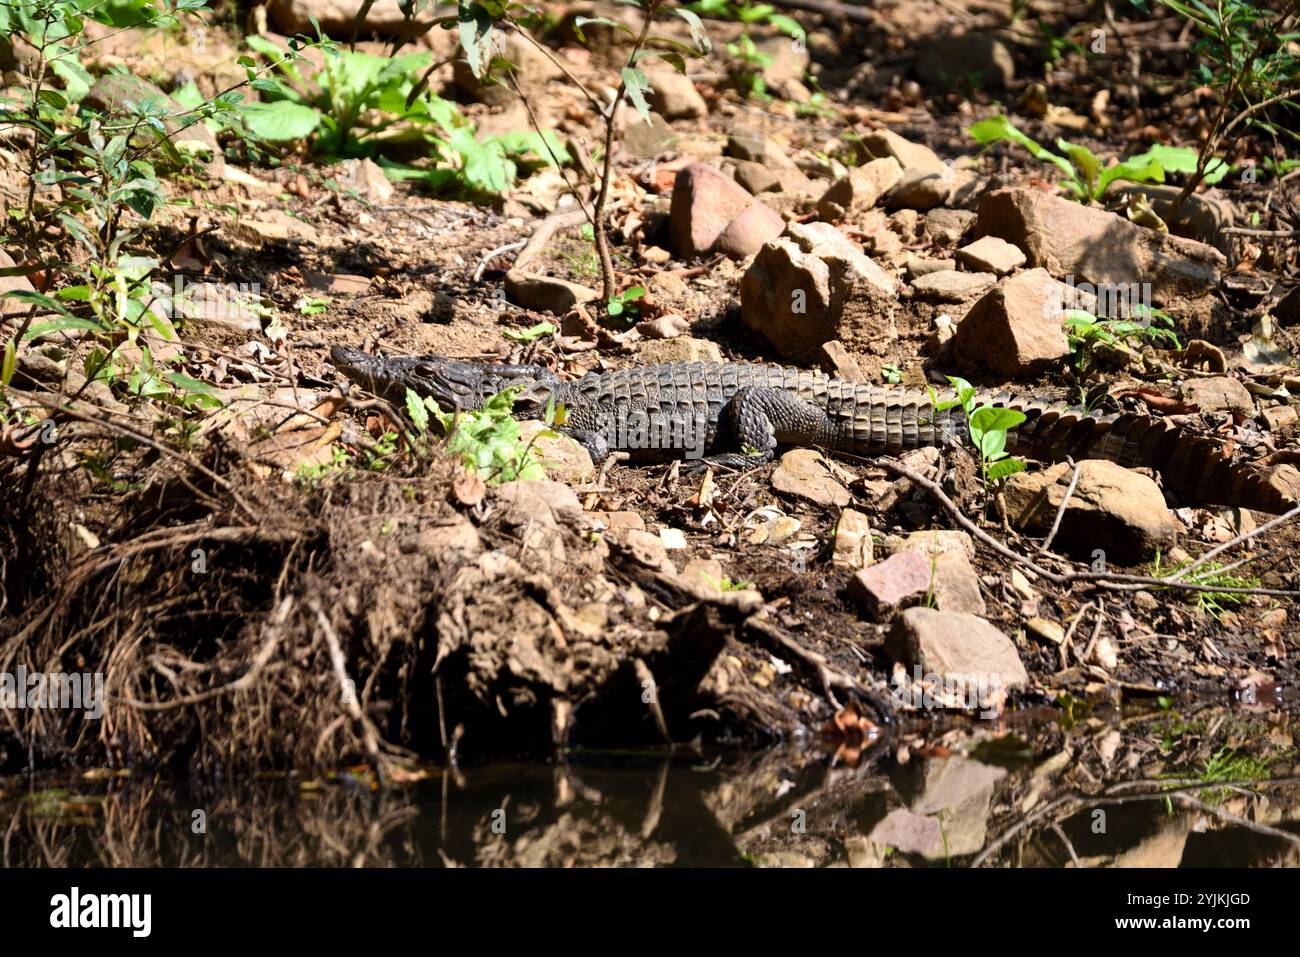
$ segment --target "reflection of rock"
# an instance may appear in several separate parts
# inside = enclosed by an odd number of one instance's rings
[[[1177,868],[1181,862],[1188,837],[1188,824],[1183,820],[1175,820],[1154,834],[1147,837],[1133,847],[1118,854],[1115,858],[1111,866],[1122,868]]]
[[[987,822],[995,783],[1006,775],[1005,770],[959,756],[926,760],[907,769],[910,776],[896,782],[899,791],[908,801],[910,812],[915,815],[933,818],[943,838],[937,851],[920,847],[915,851],[930,859],[960,856],[975,853],[984,846]],[[921,830],[915,827],[908,833],[921,834]]]

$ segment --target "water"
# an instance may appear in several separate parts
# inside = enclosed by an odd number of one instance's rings
[[[503,762],[459,769],[415,768],[411,782],[376,790],[363,768],[319,780],[275,775],[220,787],[180,785],[112,772],[0,778],[0,862],[5,866],[827,866],[1290,866],[1300,862],[1300,771],[1290,714],[1209,708],[1097,714],[1073,706],[996,725],[958,721],[906,730],[874,750],[861,753],[828,740],[815,747],[754,752],[578,753],[560,762]]]

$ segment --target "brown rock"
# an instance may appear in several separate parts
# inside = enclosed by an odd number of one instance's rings
[[[976,217],[975,213],[967,210],[938,207],[925,212],[924,220],[926,233],[936,242],[942,245],[953,245],[962,239],[974,224]],[[906,212],[915,212],[908,210],[901,210],[894,215],[901,215]]]
[[[1093,561],[1099,549],[1110,563],[1129,564],[1149,560],[1159,549],[1166,552],[1176,541],[1178,528],[1154,480],[1109,461],[1091,459],[1080,462],[1080,478],[1064,514],[1053,546],[1085,561]],[[1042,472],[1023,472],[1009,477],[1002,492],[1012,526],[1028,534],[1045,534],[1053,522],[1073,473],[1068,463],[1060,463]]]
[[[682,74],[671,68],[656,68],[645,71],[651,87],[647,99],[652,108],[668,120],[681,119],[692,119],[704,116],[708,110],[707,105],[688,76]]]
[[[943,173],[949,168],[936,153],[924,145],[915,143],[887,129],[883,129],[869,133],[858,142],[858,152],[867,160],[893,156],[907,173]]]
[[[907,257],[904,268],[906,277],[909,282],[923,276],[936,272],[956,269],[954,260],[927,258],[912,254]]]
[[[1008,274],[1026,263],[1026,256],[1019,248],[997,237],[986,236],[957,250],[955,255],[957,260],[972,271],[994,273],[1000,276]]]
[[[777,173],[761,163],[745,160],[737,162],[735,169],[735,178],[738,184],[756,196],[764,192],[781,190],[781,180]]]
[[[0,295],[9,292],[36,292],[35,288],[26,276],[0,276]],[[23,313],[29,310],[29,305],[11,297],[0,298],[0,318]],[[4,251],[0,249],[0,268],[11,268],[18,264]]]
[[[672,339],[656,340],[642,342],[638,349],[639,360],[645,363],[694,362],[722,362],[722,356],[718,345],[714,342],[683,335]]]
[[[789,224],[780,238],[763,245],[741,281],[742,322],[768,338],[782,355],[799,361],[818,362],[822,344],[839,338],[848,347],[882,355],[898,334],[893,320],[895,305],[895,280],[835,228],[823,223]]]
[[[945,204],[955,187],[956,180],[952,170],[945,166],[942,171],[936,172],[914,169],[907,170],[901,180],[886,196],[884,202],[888,209],[909,209],[923,211],[932,210]]]
[[[589,452],[569,436],[558,434],[547,437],[540,433],[552,430],[539,420],[520,421],[520,435],[523,443],[533,442],[533,454],[546,469],[547,474],[558,481],[573,485],[591,482],[597,473]]]
[[[795,449],[785,453],[772,475],[772,487],[785,494],[804,499],[818,505],[843,507],[849,504],[851,497],[847,490],[832,477],[821,454],[811,449]]]
[[[619,531],[627,529],[645,531],[645,523],[643,518],[637,511],[594,511],[587,513],[590,520],[601,530]]]
[[[869,162],[862,166],[851,169],[848,174],[835,182],[822,196],[818,204],[818,216],[827,221],[842,219],[848,214],[859,212],[873,207],[881,197],[901,180],[903,171],[897,160],[891,156]]]
[[[927,301],[950,303],[957,303],[965,301],[986,292],[996,284],[996,277],[990,273],[981,273],[959,272],[950,269],[927,273],[912,280],[909,284],[917,298]]]
[[[510,301],[525,308],[562,315],[580,303],[590,302],[599,298],[599,293],[587,287],[558,278],[529,273],[512,268],[506,275],[504,285]]]
[[[854,356],[837,339],[822,344],[822,367],[831,374],[851,382],[864,383],[868,381],[862,372]]]
[[[1060,319],[1061,286],[1042,268],[1027,271],[1005,280],[976,303],[958,325],[954,341],[958,352],[967,358],[1009,376],[1036,372],[1069,355],[1069,347]]]
[[[873,545],[869,520],[865,514],[852,509],[844,509],[836,526],[832,561],[857,568],[864,568],[873,561]]]
[[[1029,265],[1045,267],[1054,277],[1074,276],[1074,282],[1117,285],[1151,283],[1151,299],[1158,304],[1176,296],[1199,297],[1216,287],[1227,260],[1216,249],[1196,241],[1159,233],[1135,224],[1123,217],[1034,189],[1004,189],[986,193],[980,200],[976,233],[996,236],[1014,244],[1026,253]]]
[[[727,154],[740,160],[759,163],[776,172],[792,170],[798,171],[798,166],[790,156],[788,149],[779,145],[760,133],[741,127],[729,136],[726,150]]]
[[[1262,410],[1261,417],[1268,428],[1275,433],[1286,429],[1295,423],[1300,416],[1295,407],[1289,405],[1270,406]]]
[[[1228,377],[1185,379],[1180,388],[1180,396],[1184,402],[1196,405],[1201,412],[1209,413],[1220,412],[1235,412],[1249,416],[1254,415],[1255,409],[1254,401],[1247,389],[1236,379]]]
[[[895,622],[886,640],[886,652],[909,667],[919,667],[923,673],[939,675],[948,683],[963,687],[969,697],[979,698],[982,707],[989,692],[1022,687],[1028,685],[1028,675],[1012,641],[984,618],[972,614],[918,607],[905,610]]]

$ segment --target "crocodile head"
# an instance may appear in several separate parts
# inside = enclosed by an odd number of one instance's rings
[[[551,370],[535,365],[486,364],[466,362],[435,355],[404,357],[381,357],[343,346],[334,346],[330,353],[331,363],[363,389],[401,406],[409,389],[421,396],[433,398],[445,412],[479,409],[491,397],[507,388],[518,386],[525,387],[515,403],[515,416],[540,414],[559,379]]]

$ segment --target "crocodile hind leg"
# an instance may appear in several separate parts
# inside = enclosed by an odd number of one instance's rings
[[[753,466],[771,461],[779,444],[811,445],[824,441],[829,434],[830,421],[825,411],[782,389],[765,386],[751,386],[739,389],[722,408],[719,417],[718,446],[739,448],[740,452],[722,452],[692,463],[695,470],[710,464],[733,469]]]

